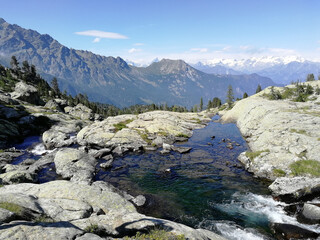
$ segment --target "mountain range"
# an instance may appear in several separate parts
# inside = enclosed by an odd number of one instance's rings
[[[306,60],[300,57],[293,56],[283,57],[275,57],[269,56],[267,57],[262,57],[258,58],[254,57],[250,59],[214,59],[201,62],[192,65],[197,69],[207,73],[220,74],[247,74],[256,73],[262,76],[268,77],[272,79],[276,83],[285,85],[298,80],[305,81],[308,74],[313,73],[317,78],[320,73],[320,62],[315,62]]]
[[[17,25],[8,23],[0,17],[0,64],[9,65],[11,56],[15,55],[20,63],[26,59],[30,64],[34,64],[41,75],[50,82],[53,77],[57,77],[61,90],[67,90],[70,94],[83,93],[87,94],[90,100],[112,104],[122,107],[135,104],[166,103],[170,105],[176,104],[189,107],[199,103],[202,96],[205,103],[214,97],[218,97],[225,101],[227,89],[229,84],[233,86],[235,97],[242,97],[243,93],[253,94],[259,84],[263,87],[275,85],[271,79],[254,74],[231,75],[219,74],[208,74],[194,68],[181,60],[174,60],[164,59],[157,61],[146,67],[138,67],[130,65],[120,57],[106,57],[87,51],[71,49],[64,46],[47,34],[41,34],[33,30],[23,28]]]

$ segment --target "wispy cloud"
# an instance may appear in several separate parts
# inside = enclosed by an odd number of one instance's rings
[[[190,51],[195,52],[199,52],[203,53],[208,52],[208,48],[191,48]]]
[[[130,53],[141,52],[142,50],[143,49],[131,48],[128,52]]]
[[[143,46],[145,44],[143,43],[135,43],[134,46]]]
[[[128,39],[128,37],[124,35],[118,33],[108,32],[101,31],[95,30],[87,30],[89,31],[75,32],[75,34],[79,35],[95,37],[96,38],[92,41],[95,43],[100,42],[100,40],[104,38],[109,39]]]

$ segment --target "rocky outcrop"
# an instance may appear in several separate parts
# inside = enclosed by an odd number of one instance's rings
[[[63,112],[63,111],[60,107],[60,105],[54,100],[50,100],[45,104],[44,108],[45,108],[59,112]]]
[[[78,104],[78,105],[74,107],[70,107],[68,106],[64,108],[64,111],[69,114],[79,119],[84,120],[101,120],[102,118],[100,115],[96,114],[95,115],[91,109],[87,107],[82,104]]]
[[[183,234],[188,239],[211,239],[222,240],[223,238],[210,231],[199,229],[193,229],[184,225],[161,219],[150,217],[137,213],[133,204],[129,202],[117,193],[107,184],[103,182],[94,182],[91,186],[84,184],[66,181],[55,181],[43,184],[20,184],[7,186],[0,188],[0,202],[11,202],[30,210],[30,214],[36,215],[40,214],[57,222],[55,223],[12,222],[2,225],[0,231],[0,239],[13,236],[18,238],[27,236],[34,239],[72,239],[84,235],[84,231],[92,226],[97,226],[100,232],[106,236],[121,237],[140,231],[144,231],[156,226],[164,228],[168,231],[178,234]],[[41,231],[47,231],[45,238]],[[61,232],[55,232],[57,228]],[[90,237],[99,237],[95,235]],[[48,227],[52,227],[51,231]]]
[[[20,100],[26,102],[37,105],[41,103],[40,97],[36,88],[23,82],[24,81],[21,81],[16,84],[14,92],[11,93],[11,97],[14,99]]]
[[[243,162],[248,170],[258,176],[274,179],[281,174],[287,175],[294,174],[290,166],[297,161],[310,159],[311,160],[320,161],[320,123],[320,96],[315,94],[309,97],[313,101],[303,102],[295,102],[288,100],[269,100],[262,96],[270,92],[270,87],[262,92],[251,97],[242,100],[236,103],[232,110],[225,113],[221,119],[224,122],[236,122],[238,127],[245,138],[252,152],[250,157],[241,156],[239,160]],[[313,87],[320,86],[320,81],[309,82]]]
[[[80,145],[88,146],[91,148],[108,148],[113,149],[113,153],[120,154],[127,151],[136,151],[148,146],[156,146],[160,147],[164,144],[171,144],[182,137],[186,139],[192,135],[192,130],[198,128],[204,127],[206,122],[210,121],[210,119],[205,112],[199,113],[181,113],[162,111],[154,111],[136,115],[121,115],[114,117],[109,117],[105,120],[101,122],[96,122],[82,129],[77,136],[77,140]]]

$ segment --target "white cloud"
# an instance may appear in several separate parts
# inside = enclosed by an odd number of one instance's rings
[[[208,48],[191,48],[190,51],[195,52],[199,52],[203,53],[208,52]]]
[[[130,53],[141,52],[142,50],[143,49],[131,48],[128,52]]]
[[[145,44],[143,43],[135,43],[134,46],[143,46]]]
[[[100,42],[101,38],[95,38],[93,41],[93,43],[95,43]]]
[[[99,42],[102,38],[113,39],[128,39],[128,37],[124,35],[118,34],[120,33],[107,32],[95,30],[89,30],[87,31],[79,32],[75,32],[75,34],[80,35],[86,36],[90,36],[95,37],[94,42]]]

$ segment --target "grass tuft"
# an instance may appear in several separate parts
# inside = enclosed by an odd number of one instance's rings
[[[320,177],[320,162],[313,160],[300,160],[290,164],[290,167],[291,171],[294,176],[309,175],[317,177]]]
[[[127,128],[127,124],[128,124],[134,120],[132,119],[128,119],[128,120],[114,124],[112,125],[115,127],[116,131],[117,132],[123,129],[123,128]]]
[[[286,172],[281,169],[273,169],[273,174],[278,177],[281,177],[286,176]]]
[[[245,156],[246,155],[252,162],[256,157],[260,156],[261,153],[266,152],[270,152],[270,150],[268,149],[265,150],[253,152],[246,152]]]
[[[295,133],[307,135],[307,134],[306,130],[302,129],[298,130],[296,129],[290,129],[291,134],[292,133]]]
[[[23,211],[23,207],[20,206],[16,204],[7,202],[1,202],[0,204],[0,208],[2,208],[14,213],[15,213],[19,215],[21,215]]]
[[[141,240],[183,240],[187,239],[183,236],[185,235],[178,235],[168,232],[164,231],[166,230],[162,230],[154,229],[156,230],[152,230],[148,233],[143,233],[143,234],[139,232],[132,238],[125,237],[124,239],[126,240],[130,239]]]

